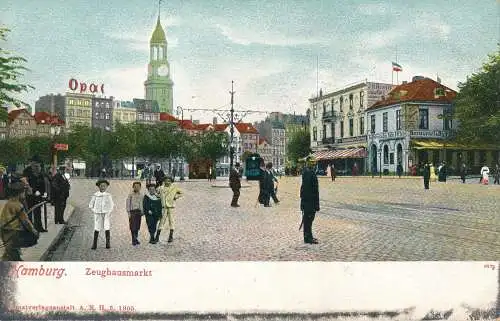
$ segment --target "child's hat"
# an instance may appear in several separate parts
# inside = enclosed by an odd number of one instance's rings
[[[110,185],[109,181],[108,181],[104,179],[101,179],[96,182],[96,186],[99,187],[100,185],[100,184],[104,183],[109,186]]]

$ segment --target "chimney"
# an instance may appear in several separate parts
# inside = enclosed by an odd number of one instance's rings
[[[217,123],[217,117],[213,117],[213,125],[216,125]]]
[[[409,82],[405,81],[402,81],[402,84],[407,84]]]

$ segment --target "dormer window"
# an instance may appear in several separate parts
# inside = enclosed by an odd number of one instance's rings
[[[445,94],[445,92],[444,88],[439,87],[434,89],[434,94],[435,98],[443,97],[447,96]]]

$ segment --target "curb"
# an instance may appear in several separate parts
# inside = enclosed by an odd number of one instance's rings
[[[48,248],[44,251],[40,257],[39,261],[45,261],[52,250],[59,241],[63,235],[66,228],[67,228],[67,224],[66,224],[60,228],[56,235],[52,240]],[[68,223],[74,213],[75,209],[75,207],[70,204],[67,205],[68,209],[68,213],[66,221]]]

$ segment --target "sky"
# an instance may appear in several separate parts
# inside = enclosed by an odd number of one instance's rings
[[[216,114],[212,112],[188,112],[189,108],[229,108],[231,84],[234,80],[234,110],[275,111],[304,114],[309,106],[308,100],[321,88],[327,93],[362,80],[392,83],[391,63],[396,60],[404,69],[398,76],[399,83],[419,74],[435,79],[438,74],[443,83],[453,89],[469,75],[480,70],[488,55],[496,51],[499,38],[500,0],[424,0],[418,1],[396,0],[388,1],[304,0],[172,0],[162,2],[160,15],[168,43],[168,55],[174,87],[174,106],[184,106],[184,117],[210,122]],[[29,70],[23,80],[37,88],[20,97],[33,106],[38,97],[51,93],[66,93],[70,78],[89,83],[105,83],[105,95],[121,100],[144,98],[144,87],[149,59],[149,41],[158,17],[158,0],[116,0],[96,1],[68,0],[0,0],[0,24],[12,29],[5,47],[25,57]],[[248,113],[243,120],[254,121],[265,118],[266,113]]]

